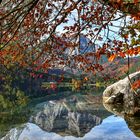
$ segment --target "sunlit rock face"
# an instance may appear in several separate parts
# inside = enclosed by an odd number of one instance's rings
[[[124,78],[124,79],[117,82],[107,87],[103,93],[103,102],[106,104],[121,104],[122,107],[124,107],[124,113],[130,115],[138,115],[140,112],[140,97],[139,95],[140,89],[136,89],[136,91],[138,94],[137,96],[136,94],[132,88],[131,85],[136,81],[140,80],[140,72],[137,72],[130,75],[130,79],[129,81],[128,77]],[[132,83],[130,85],[130,80],[131,82]]]
[[[75,96],[74,96],[68,100],[55,101],[51,101],[42,105],[42,110],[35,115],[32,116],[30,120],[33,124],[34,123],[44,130],[48,132],[54,132],[63,136],[70,135],[79,137],[80,136],[81,137],[85,135],[85,133],[89,132],[94,126],[99,125],[102,121],[102,119],[98,116],[93,113],[98,111],[99,106],[94,103],[98,101],[101,102],[101,98],[97,97],[92,97],[93,101],[91,103],[91,97],[90,99],[86,98],[86,95],[84,100],[79,98]]]

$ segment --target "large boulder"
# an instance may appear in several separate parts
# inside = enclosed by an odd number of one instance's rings
[[[122,80],[119,81],[107,87],[103,93],[103,102],[106,104],[121,104],[122,106],[125,110],[125,112],[123,113],[130,115],[137,115],[139,114],[140,116],[140,91],[139,87],[135,92],[132,88],[131,84],[133,85],[134,82],[140,80],[140,71],[134,73],[129,75],[129,79],[128,76]]]

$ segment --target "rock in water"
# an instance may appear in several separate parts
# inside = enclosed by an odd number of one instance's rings
[[[125,112],[125,114],[130,115],[140,115],[140,93],[139,95],[140,88],[136,89],[136,91],[138,94],[137,96],[134,92],[134,91],[131,86],[130,82],[131,81],[132,84],[136,81],[140,80],[140,71],[134,73],[129,75],[130,79],[131,80],[129,82],[129,78],[127,77],[122,80],[119,81],[107,87],[103,93],[103,102],[106,104],[121,104],[123,108],[124,106]]]

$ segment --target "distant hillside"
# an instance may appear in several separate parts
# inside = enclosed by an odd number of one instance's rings
[[[128,60],[127,58],[123,59],[122,58],[118,58],[112,62],[108,62],[106,57],[103,57],[101,61],[101,65],[102,64],[104,69],[100,74],[100,72],[96,75],[101,78],[102,76],[103,78],[103,80],[111,80],[115,81],[120,79],[126,76],[126,74],[128,71]],[[129,73],[132,73],[137,71],[140,70],[140,57],[134,57],[130,58],[130,64]]]
[[[108,58],[104,55],[103,54],[100,60],[99,59],[99,64],[101,64],[103,66],[104,70],[96,73],[96,76],[93,75],[92,72],[86,73],[84,73],[84,76],[82,70],[69,68],[71,67],[69,66],[63,66],[65,65],[60,66],[59,64],[54,68],[56,69],[49,69],[47,75],[46,81],[57,81],[63,74],[63,78],[67,81],[71,81],[72,78],[78,79],[78,78],[80,79],[84,77],[85,76],[91,77],[91,80],[94,81],[98,80],[100,81],[111,80],[115,81],[120,79],[126,76],[126,72],[128,71],[128,61],[126,57],[125,59],[119,58],[116,59],[112,62],[108,62]],[[65,60],[68,56],[82,54],[80,55],[85,54],[89,52],[96,52],[96,48],[97,50],[99,46],[98,45],[94,45],[92,44],[90,39],[85,36],[81,34],[80,37],[80,44],[79,48],[75,48],[74,50],[71,50],[71,48],[68,48],[65,53]],[[140,70],[140,56],[138,57],[136,57],[130,58],[130,67],[129,71],[130,73]],[[73,59],[71,59],[71,66],[74,62]],[[53,75],[53,79],[52,77]]]

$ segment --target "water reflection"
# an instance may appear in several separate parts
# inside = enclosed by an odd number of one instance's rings
[[[104,107],[109,111],[118,116],[120,116],[124,119],[126,123],[129,128],[135,135],[136,136],[140,138],[140,117],[136,117],[128,116],[125,114],[125,111],[123,107],[122,106],[122,105],[117,104],[119,105],[105,104],[104,103]]]
[[[85,133],[89,132],[94,126],[101,124],[102,120],[102,118],[108,116],[109,113],[104,110],[102,106],[102,100],[99,96],[87,95],[78,96],[74,95],[66,99],[66,98],[62,100],[56,101],[52,101],[44,103],[39,106],[41,108],[39,112],[33,116],[31,117],[30,121],[38,125],[39,127],[48,132],[54,132],[62,136],[72,135],[73,136],[77,137],[81,137],[85,135]]]
[[[26,123],[28,121],[29,115],[27,114],[22,114],[24,113],[18,114],[19,113],[15,114],[9,114],[1,113],[0,116],[0,138],[5,135],[6,135],[7,131],[8,131],[14,127],[18,126],[16,125],[21,125],[22,123]]]
[[[113,107],[107,106],[103,107],[102,100],[101,96],[95,96],[92,94],[87,94],[83,95],[77,94],[60,100],[54,100],[38,104],[34,109],[34,113],[30,117],[28,122],[17,126],[9,131],[1,140],[138,140],[137,136],[139,136],[140,120],[139,118],[128,118],[124,117],[123,109],[118,107],[119,111]],[[122,117],[115,116],[108,112],[107,110],[114,113],[114,114],[122,116]],[[126,121],[125,123],[124,118]],[[134,136],[133,131],[135,134]]]
[[[82,137],[68,136],[62,136],[56,133],[52,132],[48,132],[43,130],[39,127],[36,125],[32,123],[28,123],[20,127],[15,128],[10,131],[6,136],[1,139],[2,140],[138,140],[138,138],[134,136],[134,135],[128,128],[124,120],[120,117],[116,117],[112,115],[103,120],[102,124],[94,127],[87,133]]]

